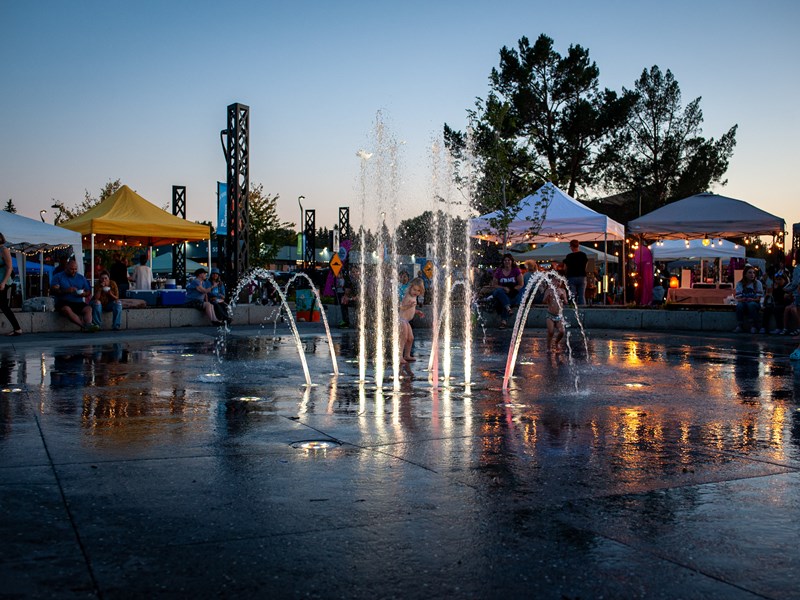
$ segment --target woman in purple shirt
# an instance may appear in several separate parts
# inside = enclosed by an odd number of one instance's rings
[[[493,280],[494,289],[492,296],[495,302],[495,307],[497,312],[500,317],[500,329],[507,327],[507,317],[513,312],[511,305],[523,288],[523,277],[520,269],[517,267],[511,254],[503,254],[502,266],[495,270]]]

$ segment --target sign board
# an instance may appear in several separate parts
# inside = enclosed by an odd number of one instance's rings
[[[334,275],[334,276],[338,276],[343,264],[338,254],[334,254],[329,264]]]
[[[218,210],[218,223],[216,231],[216,235],[227,236],[227,184],[225,183],[217,182]]]
[[[433,274],[433,264],[431,261],[427,261],[423,268],[423,271],[426,277],[430,280],[432,280]]]

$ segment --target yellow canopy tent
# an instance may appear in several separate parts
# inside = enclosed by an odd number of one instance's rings
[[[206,225],[196,224],[170,214],[146,200],[124,184],[114,193],[99,204],[77,217],[58,225],[64,228],[81,233],[84,237],[84,241],[89,241],[88,236],[94,235],[95,247],[106,248],[125,245],[132,246],[157,246],[210,239],[210,228]]]
[[[137,246],[144,247],[168,245],[201,240],[208,240],[209,266],[210,264],[210,239],[211,235],[209,226],[190,222],[170,214],[146,200],[125,184],[99,204],[75,218],[59,224],[60,227],[81,233],[83,238],[84,247],[91,246],[91,261],[94,265],[94,248],[105,249],[124,246]]]

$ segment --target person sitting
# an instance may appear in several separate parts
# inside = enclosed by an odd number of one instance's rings
[[[763,306],[762,325],[760,333],[779,334],[783,328],[785,307],[791,302],[791,294],[787,294],[784,288],[787,283],[786,274],[781,269],[774,274],[765,287],[765,296]],[[773,316],[775,321],[775,328],[771,330],[770,325]]]
[[[217,321],[230,323],[231,319],[229,312],[228,304],[225,301],[226,290],[224,284],[221,280],[219,268],[212,268],[208,279],[203,283],[209,290],[207,297],[208,302],[212,304]]]
[[[782,335],[788,335],[795,336],[800,334],[800,275],[796,269],[792,279],[784,288],[785,294],[785,300],[787,305],[784,311],[783,320],[784,329],[779,333]]]
[[[746,321],[749,320],[751,324],[750,333],[757,333],[758,330],[756,326],[758,322],[760,302],[764,295],[763,287],[761,283],[757,278],[755,269],[750,265],[746,265],[741,279],[736,286],[734,296],[737,302],[736,309],[736,313],[738,324],[734,332],[741,332],[746,330]]]
[[[98,284],[91,302],[93,317],[93,324],[100,328],[102,324],[102,312],[112,312],[112,329],[117,332],[121,326],[122,304],[120,300],[118,287],[116,283],[110,279],[110,275],[107,270],[100,273]]]
[[[652,305],[657,306],[663,305],[665,300],[666,292],[663,279],[659,278],[656,280],[656,284],[653,288],[652,292],[653,296]]]
[[[201,267],[194,272],[194,278],[187,283],[186,290],[186,301],[185,306],[195,308],[205,313],[212,325],[217,326],[222,325],[222,322],[217,319],[213,305],[208,300],[208,295],[211,288],[205,286],[206,278],[208,272],[205,268]]]
[[[67,262],[65,269],[53,277],[50,289],[55,298],[55,309],[86,332],[97,332],[100,328],[92,323],[92,307],[86,303],[86,298],[91,295],[91,286],[84,276],[78,272],[77,262],[73,258]]]
[[[506,318],[513,313],[512,305],[512,301],[516,299],[520,291],[523,287],[523,277],[520,269],[515,265],[513,257],[510,253],[503,254],[502,264],[499,268],[495,270],[493,279],[494,289],[492,293],[496,310],[500,318],[500,326],[501,330],[507,326]]]

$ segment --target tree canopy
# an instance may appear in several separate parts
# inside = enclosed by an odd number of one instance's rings
[[[464,132],[444,124],[445,143],[456,161],[465,161],[471,153],[478,176],[471,195],[480,214],[501,210],[497,225],[499,231],[513,218],[519,201],[549,180],[575,197],[593,192],[621,193],[622,203],[604,212],[624,222],[637,215],[639,198],[643,213],[684,197],[707,190],[714,184],[722,184],[735,146],[736,124],[717,140],[702,137],[703,116],[698,97],[683,108],[679,86],[669,69],[664,74],[657,65],[643,71],[631,90],[623,87],[620,93],[599,87],[599,67],[590,59],[589,50],[579,45],[571,45],[563,56],[555,49],[553,39],[542,33],[532,45],[526,37],[520,38],[515,48],[502,47],[498,66],[489,75],[489,91],[485,99],[477,98],[473,109],[467,109],[467,127]]]
[[[635,101],[635,92],[619,93],[599,87],[599,69],[589,56],[589,51],[578,44],[570,46],[565,57],[558,53],[551,38],[542,33],[532,46],[526,36],[519,40],[516,48],[503,47],[500,51],[500,63],[490,74],[490,91],[486,100],[478,99],[473,110],[468,111],[469,126],[475,133],[474,148],[484,168],[482,181],[477,190],[481,211],[501,209],[510,202],[502,197],[503,190],[516,202],[550,180],[574,197],[578,188],[592,187],[599,182],[603,171],[601,162],[625,125]],[[445,125],[446,140],[453,146],[463,145],[464,135]]]
[[[250,249],[249,263],[253,266],[264,266],[273,261],[282,246],[294,244],[295,235],[293,222],[281,222],[277,213],[277,203],[279,195],[272,196],[264,191],[263,184],[256,185],[251,183],[248,199],[249,203]]]
[[[641,196],[643,214],[672,202],[708,190],[712,184],[726,184],[723,178],[734,150],[737,125],[733,125],[719,140],[702,137],[703,112],[700,108],[700,96],[682,107],[680,86],[669,69],[664,74],[658,66],[643,70],[634,87],[636,102],[624,131],[624,141],[610,156],[606,184],[615,191],[634,190]],[[639,215],[629,213],[628,218]]]
[[[120,178],[114,180],[110,180],[101,188],[99,196],[95,197],[87,190],[85,190],[84,199],[73,207],[66,207],[62,201],[54,199],[52,207],[58,210],[55,219],[55,225],[72,219],[82,214],[97,205],[117,191],[122,186]]]

